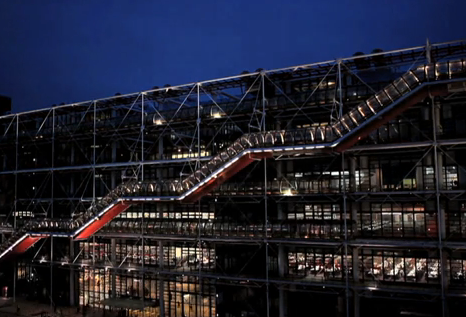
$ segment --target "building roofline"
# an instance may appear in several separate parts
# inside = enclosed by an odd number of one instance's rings
[[[167,91],[167,89],[174,90],[185,88],[192,88],[196,85],[203,85],[211,83],[238,79],[257,76],[262,73],[267,75],[284,72],[309,69],[317,66],[333,64],[344,61],[348,61],[383,55],[400,53],[418,50],[427,48],[427,43],[426,45],[416,46],[402,49],[398,49],[368,54],[335,59],[319,62],[304,64],[282,68],[280,68],[258,72],[258,71],[249,73],[195,82],[180,85],[140,91],[132,93],[106,97],[79,102],[31,110],[0,116],[0,119],[4,119],[23,115],[48,111],[55,109],[60,109],[92,104],[93,103],[112,100],[120,98],[131,97],[139,98],[139,96],[150,93]],[[466,39],[461,39],[459,40],[430,44],[430,47],[433,48],[450,45],[458,45],[462,43],[466,46]]]

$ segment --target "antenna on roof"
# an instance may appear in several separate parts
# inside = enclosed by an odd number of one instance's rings
[[[429,64],[432,63],[431,48],[431,44],[429,38],[427,38],[426,41],[426,55],[427,61]]]

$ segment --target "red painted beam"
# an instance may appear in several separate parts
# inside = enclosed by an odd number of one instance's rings
[[[272,152],[262,152],[260,153],[251,153],[244,155],[222,172],[215,178],[213,178],[208,182],[186,197],[183,202],[191,203],[196,201],[210,192],[223,183],[250,164],[254,161],[272,157]]]
[[[121,202],[119,202],[111,208],[98,219],[94,221],[76,236],[75,240],[83,239],[87,239],[115,217],[122,212],[128,209],[131,205]]]

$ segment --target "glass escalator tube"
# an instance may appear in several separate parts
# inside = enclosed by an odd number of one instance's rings
[[[450,78],[456,78],[460,77],[460,74],[465,72],[464,71],[466,66],[466,61],[460,60],[455,60],[448,62],[450,63],[449,70],[450,74]]]
[[[191,187],[190,183],[186,180],[188,179],[183,179],[181,183],[182,183],[183,191],[188,191]],[[164,184],[162,192],[164,194],[168,191],[166,190],[165,189],[165,184]]]
[[[295,145],[301,145],[306,144],[306,136],[305,138],[306,129],[300,129],[296,131],[295,130],[294,137],[294,141]]]
[[[132,192],[132,196],[136,196],[140,195],[141,190],[142,186],[143,185],[139,182],[133,185]]]
[[[392,101],[392,102],[397,100],[400,96],[401,98],[401,94],[397,89],[393,83],[391,83],[385,87],[384,90],[387,95]]]
[[[202,174],[204,178],[208,177],[211,173],[207,165],[206,164],[202,166],[200,170],[200,171]]]
[[[355,108],[359,112],[364,119],[365,120],[369,119],[375,112],[371,109],[370,108],[365,101],[361,103]]]
[[[274,136],[273,131],[268,131],[264,133],[264,146],[267,147],[273,147],[275,143],[275,139]]]
[[[190,185],[190,189],[191,188],[195,186],[199,183],[194,175],[195,174],[191,174],[187,179],[187,181]]]
[[[239,142],[243,149],[249,149],[252,145],[249,140],[249,134],[244,134],[243,136],[239,138]]]
[[[337,123],[332,126],[333,131],[339,136],[344,135],[346,131],[350,131],[356,126],[360,124],[361,120],[369,117],[369,113],[365,110],[365,107],[370,110],[373,114],[377,113],[379,109],[392,103],[406,93],[419,85],[429,77],[427,66],[421,65],[414,70],[410,70],[401,77],[377,93],[355,109],[343,116],[343,118]],[[447,75],[450,79],[451,69],[452,69],[449,62],[445,62],[435,64],[436,72],[436,78]],[[455,71],[458,72],[458,70],[463,63],[459,62],[455,62]],[[320,141],[319,134],[317,140]]]
[[[380,90],[382,91],[377,92],[374,96],[381,106],[382,107],[384,107],[392,103],[392,102],[390,98],[384,90]]]
[[[304,129],[304,133],[305,143],[310,144],[314,143],[315,141],[315,128],[311,127]]]
[[[212,162],[211,168],[212,166],[211,171],[213,172],[219,168],[223,163],[223,161],[221,155],[222,154],[218,154],[211,162]]]
[[[142,196],[147,196],[149,191],[149,189],[150,181],[146,180],[142,182],[140,194]],[[115,198],[115,197],[111,197],[113,198],[112,202]]]
[[[229,146],[226,151],[227,151],[228,155],[229,155],[230,159],[236,156],[239,152],[240,151],[237,151],[234,147],[233,145]]]
[[[158,194],[156,195],[169,195],[170,189],[170,187],[171,181],[163,180],[162,179],[159,183],[160,188]],[[187,187],[189,184],[186,182],[183,183],[183,188]],[[186,190],[188,189],[183,189]]]
[[[274,144],[277,146],[286,146],[293,145],[294,139],[293,134],[292,136],[292,131],[286,130],[282,130],[280,131],[274,131],[273,136],[274,140]]]
[[[151,189],[155,191],[152,193],[156,196],[170,195],[174,191],[176,192],[177,181],[173,180],[166,180],[168,181],[157,182],[155,183],[158,184]]]
[[[382,105],[375,96],[373,96],[366,100],[367,107],[368,106],[374,113],[375,114],[379,112]]]
[[[323,140],[323,134],[321,130],[321,127],[315,127],[315,131],[314,138],[315,136],[314,142],[317,143],[321,143]]]
[[[424,75],[426,79],[426,81],[434,81],[435,79],[435,64],[428,64],[424,65]]]
[[[439,62],[435,64],[435,80],[439,80],[450,79],[449,72],[449,63],[447,62]]]
[[[408,86],[411,90],[417,87],[419,84],[420,83],[418,78],[416,77],[412,71],[410,71],[406,73],[400,77],[406,82]]]
[[[227,151],[225,150],[223,151],[219,154],[219,155],[222,162],[223,163],[227,162],[230,158],[230,157]]]
[[[425,65],[421,65],[412,70],[413,73],[416,77],[421,83],[426,81],[427,77],[426,76],[425,68]]]
[[[349,131],[354,130],[352,129],[356,127],[356,124],[349,118],[349,114],[348,113],[344,115],[343,116],[340,120],[340,123]]]
[[[337,137],[334,136],[338,135],[335,131],[331,125],[328,125],[324,127],[324,142],[331,142],[337,138]]]
[[[261,133],[251,133],[250,135],[250,139],[252,144],[252,148],[258,148],[263,146],[264,142],[263,138],[263,134]]]
[[[364,118],[358,110],[359,109],[355,108],[351,110],[348,115],[349,115],[350,119],[358,126],[362,123],[364,122]]]

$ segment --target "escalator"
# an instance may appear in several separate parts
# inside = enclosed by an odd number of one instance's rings
[[[438,96],[447,95],[451,89],[459,85],[463,87],[466,76],[466,60],[456,60],[423,65],[407,72],[370,98],[356,106],[335,123],[330,125],[292,130],[279,130],[245,134],[238,139],[231,145],[196,171],[182,180],[135,182],[121,183],[93,206],[70,220],[62,220],[44,219],[31,221],[17,231],[0,246],[0,259],[8,254],[22,253],[43,237],[54,236],[72,237],[77,240],[87,239],[118,215],[134,204],[161,201],[177,201],[191,203],[207,194],[245,167],[255,161],[280,155],[341,152],[350,147],[385,123],[391,120],[411,106],[430,96]]]

